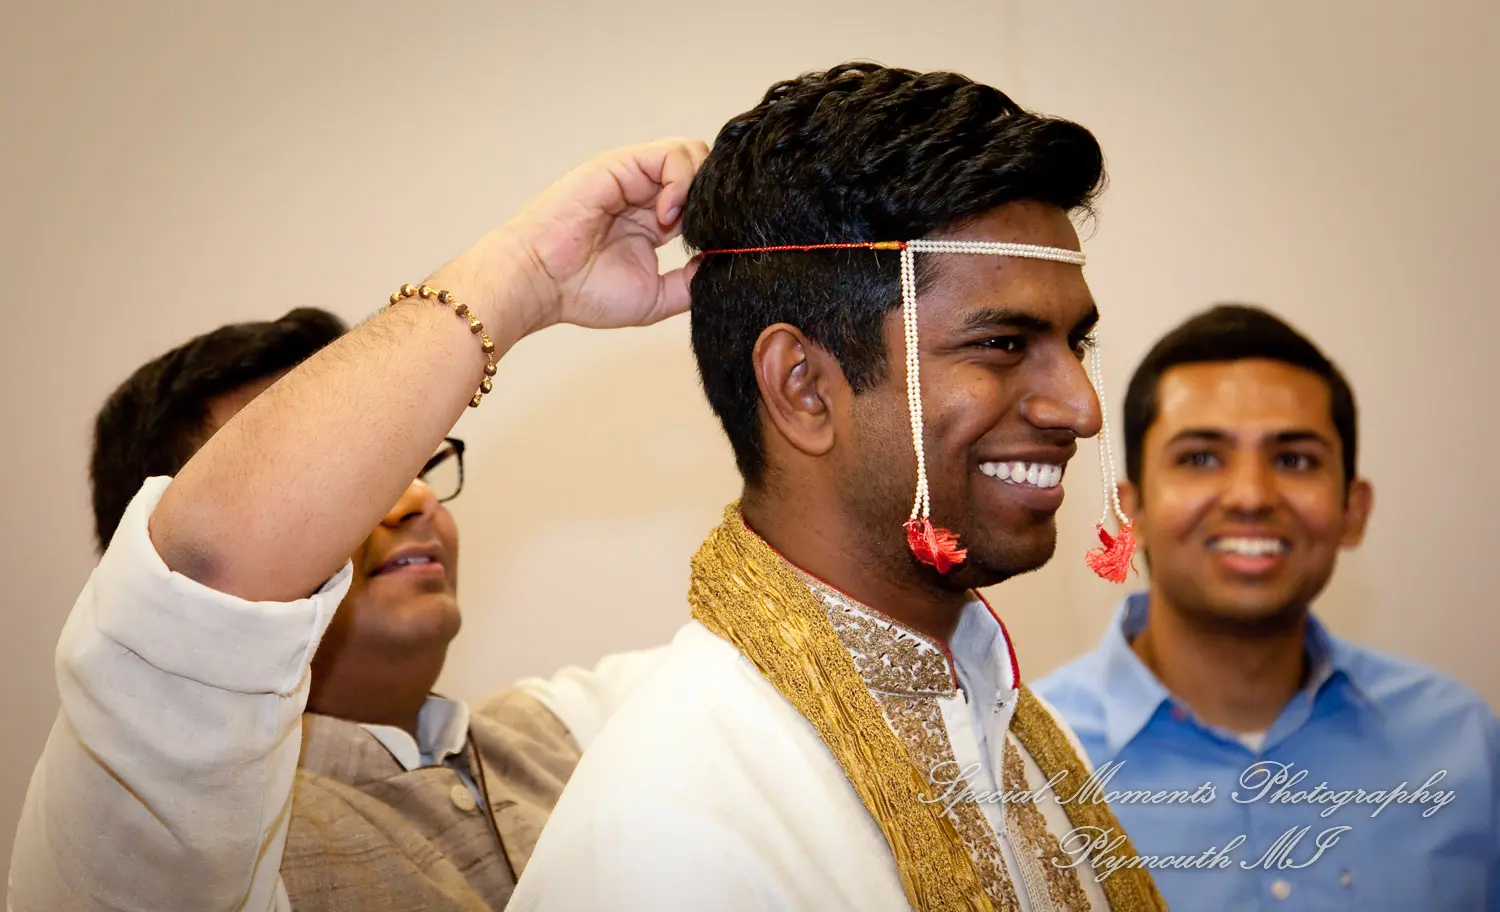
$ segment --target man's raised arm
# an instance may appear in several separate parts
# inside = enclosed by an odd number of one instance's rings
[[[16,838],[6,908],[20,912],[60,909],[286,909],[278,871],[287,834],[312,654],[349,584],[348,558],[415,476],[475,392],[486,360],[467,320],[436,300],[416,298],[386,310],[290,372],[219,429],[172,480],[153,478],[135,498],[69,617],[56,653],[62,710],[33,774]],[[698,142],[665,141],[608,153],[574,170],[520,214],[426,280],[468,306],[502,353],[523,336],[559,321],[603,328],[647,324],[687,309],[687,270],[658,275],[657,247],[675,236],[690,180],[707,150]]]
[[[253,600],[288,600],[306,596],[333,575],[410,483],[480,385],[485,359],[467,321],[434,299],[414,298],[381,313],[304,363],[247,406],[207,442],[165,491],[150,522],[150,536],[167,567],[222,592]],[[649,324],[688,308],[687,270],[658,275],[657,248],[676,235],[691,178],[707,151],[702,142],[673,140],[608,153],[571,172],[517,216],[425,280],[432,288],[447,291],[474,312],[501,354],[525,335],[560,321],[600,328]]]

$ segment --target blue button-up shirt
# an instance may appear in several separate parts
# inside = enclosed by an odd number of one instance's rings
[[[1148,598],[1142,593],[1125,600],[1097,648],[1031,686],[1069,721],[1096,768],[1096,781],[1174,910],[1392,910],[1444,912],[1500,910],[1500,721],[1468,687],[1428,669],[1333,638],[1314,618],[1307,627],[1308,685],[1288,703],[1255,751],[1234,734],[1204,723],[1166,690],[1128,645],[1147,620]]]

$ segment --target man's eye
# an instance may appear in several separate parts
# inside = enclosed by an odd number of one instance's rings
[[[1019,353],[1025,350],[1026,340],[1024,336],[1003,336],[1001,337],[993,337],[981,340],[974,344],[981,347],[1006,353]]]
[[[1075,354],[1080,360],[1087,356],[1098,344],[1095,336],[1091,333],[1074,341],[1072,347]]]
[[[1309,455],[1301,453],[1282,453],[1277,456],[1277,466],[1296,471],[1306,471],[1316,468],[1318,464],[1316,459]]]
[[[1205,451],[1195,451],[1186,453],[1179,457],[1178,464],[1199,468],[1212,467],[1218,465],[1218,460],[1212,453]]]

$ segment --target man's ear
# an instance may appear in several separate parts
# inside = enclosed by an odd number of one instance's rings
[[[1131,520],[1134,537],[1137,543],[1138,552],[1144,560],[1148,573],[1151,567],[1150,554],[1145,546],[1148,530],[1148,522],[1145,512],[1141,490],[1137,485],[1127,479],[1122,478],[1117,481],[1116,490],[1119,498],[1121,511]]]
[[[847,385],[836,359],[805,336],[796,326],[778,322],[761,331],[752,352],[752,362],[765,414],[782,438],[798,450],[810,456],[824,456],[832,449],[835,439],[833,397],[840,384]]]
[[[1133,524],[1138,528],[1140,524],[1141,500],[1139,491],[1133,482],[1121,478],[1117,483],[1117,491],[1122,511],[1130,518]]]
[[[1343,548],[1350,549],[1360,546],[1373,508],[1373,486],[1365,479],[1356,477],[1350,486],[1346,499],[1344,514],[1345,529],[1339,545]]]

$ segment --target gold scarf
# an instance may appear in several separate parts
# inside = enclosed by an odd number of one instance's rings
[[[736,647],[816,729],[883,833],[895,859],[908,900],[916,910],[968,910],[994,912],[965,845],[943,807],[931,797],[930,784],[891,728],[817,599],[786,562],[744,524],[738,501],[726,507],[723,523],[713,531],[693,559],[689,597],[694,619]],[[1123,830],[1105,803],[1068,801],[1088,779],[1083,763],[1045,708],[1023,686],[1011,729],[1050,782],[1059,771],[1066,771],[1058,794],[1074,827],[1093,827],[1123,836]],[[1166,905],[1147,869],[1126,865],[1101,884],[1113,912],[1164,912]],[[1112,853],[1118,860],[1136,857],[1128,838]]]

